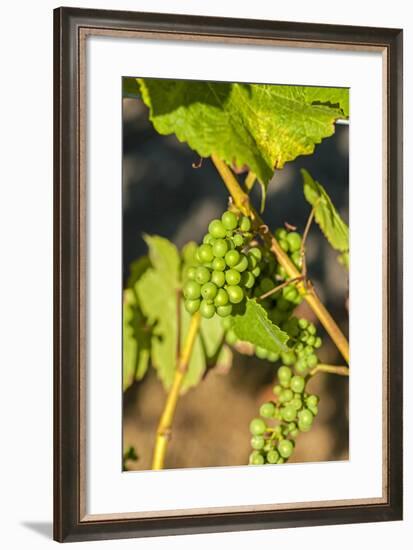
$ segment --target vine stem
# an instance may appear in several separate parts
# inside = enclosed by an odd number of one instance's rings
[[[155,444],[152,463],[152,470],[158,470],[163,469],[168,443],[171,437],[172,429],[172,424],[183,380],[187,371],[193,348],[200,326],[201,317],[198,311],[192,317],[184,345],[178,361],[172,385],[168,393],[166,402],[157,428]]]
[[[320,362],[315,368],[310,371],[310,375],[313,376],[319,372],[324,372],[332,374],[335,374],[343,376],[349,376],[350,372],[348,367],[346,366],[338,366],[326,364],[321,364]]]
[[[235,204],[242,213],[251,218],[255,227],[259,230],[266,228],[266,231],[261,231],[262,237],[290,278],[297,279],[301,277],[301,273],[297,269],[286,253],[282,249],[277,240],[268,229],[259,215],[250,203],[248,195],[242,190],[237,180],[227,165],[223,161],[213,154],[211,158],[223,181],[232,197]],[[333,341],[347,363],[349,363],[349,345],[347,340],[330,314],[318,297],[312,285],[301,281],[297,283],[297,288],[303,296]]]

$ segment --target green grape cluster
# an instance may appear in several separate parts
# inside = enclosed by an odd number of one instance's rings
[[[270,464],[282,464],[290,458],[294,450],[296,438],[300,432],[309,432],[318,413],[318,406],[319,398],[315,395],[306,392],[307,377],[295,373],[288,365],[282,365],[278,370],[278,384],[273,387],[274,400],[262,404],[259,411],[260,417],[255,418],[250,422],[251,442],[252,451],[249,457],[249,463],[253,465]]]
[[[295,371],[299,375],[306,376],[310,370],[316,367],[319,362],[316,352],[322,345],[322,338],[317,334],[317,330],[314,324],[303,318],[299,319],[294,316],[281,324],[281,328],[290,336],[289,344],[291,349],[280,354],[282,363],[287,366],[293,366]]]
[[[216,312],[221,317],[226,317],[232,314],[235,307],[239,307],[250,293],[261,273],[260,263],[262,259],[262,253],[259,247],[251,246],[251,222],[249,218],[244,216],[237,216],[234,212],[227,210],[220,219],[215,219],[210,222],[207,234],[203,237],[203,242],[197,249],[195,255],[196,265],[190,267],[187,272],[187,280],[183,289],[186,310],[192,314],[199,310],[203,318],[212,318]]]

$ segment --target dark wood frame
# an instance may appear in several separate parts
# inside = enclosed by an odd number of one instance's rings
[[[67,8],[57,8],[54,13],[54,538],[59,541],[71,541],[288,527],[397,520],[402,518],[402,215],[402,30],[204,17]],[[81,33],[92,31],[109,33],[132,32],[161,34],[169,38],[250,41],[257,43],[275,42],[299,46],[356,49],[375,49],[383,52],[386,71],[387,108],[385,114],[387,121],[387,159],[385,174],[387,232],[385,240],[387,259],[384,272],[386,283],[387,344],[386,349],[387,371],[385,376],[384,393],[387,397],[384,422],[387,428],[384,446],[387,458],[384,482],[387,495],[379,502],[375,502],[265,510],[194,514],[186,514],[172,517],[118,518],[95,519],[85,514],[82,499],[84,476],[82,468],[84,405],[82,401],[84,349],[85,338],[82,309],[84,288],[84,192],[81,184],[82,156],[80,125],[82,114],[82,91],[80,87],[81,55]]]

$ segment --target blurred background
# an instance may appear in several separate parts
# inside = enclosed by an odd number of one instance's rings
[[[186,144],[180,144],[174,136],[161,136],[151,127],[146,106],[140,100],[123,98],[123,283],[128,278],[130,262],[147,252],[141,233],[158,234],[168,238],[180,247],[190,240],[201,241],[211,219],[220,216],[227,205],[228,194],[211,161],[204,159],[200,168],[192,168],[200,159]],[[271,398],[276,369],[273,364],[234,352],[233,364],[229,370],[212,369],[198,386],[180,398],[178,405],[166,461],[167,468],[247,465],[250,450],[248,424],[257,415],[260,404]],[[343,218],[348,224],[348,125],[338,124],[334,135],[317,146],[313,155],[299,157],[276,173],[269,186],[264,218],[272,230],[289,222],[303,232],[311,207],[304,199],[300,168],[306,168],[315,179],[323,184]],[[320,373],[313,378],[307,388],[320,396],[319,413],[311,431],[298,436],[296,449],[290,462],[341,460],[348,459],[348,378]],[[124,393],[123,406],[123,450],[133,446],[139,459],[127,461],[126,468],[132,470],[150,469],[157,424],[165,402],[166,394],[153,369],[149,369],[148,374]],[[307,259],[309,275],[320,297],[348,337],[348,273],[337,261],[337,253],[331,249],[317,225],[313,224],[307,243]],[[339,354],[321,327],[316,325],[324,343],[317,356],[325,363],[342,364]],[[304,302],[298,312],[317,324],[317,320]],[[251,196],[256,206],[260,205],[260,190],[257,184]]]

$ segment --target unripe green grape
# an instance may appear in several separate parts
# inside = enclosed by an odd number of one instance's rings
[[[239,272],[235,269],[231,268],[225,272],[225,277],[226,281],[229,285],[234,286],[239,284],[241,280],[241,276]]]
[[[206,283],[210,280],[210,276],[211,276],[209,269],[204,266],[199,266],[198,268],[197,266],[195,278],[197,282],[201,285],[205,284]]]
[[[283,389],[279,397],[279,401],[282,403],[287,403],[291,401],[292,401],[294,395],[292,391],[289,389]]]
[[[286,238],[288,233],[286,229],[281,227],[275,230],[275,233],[274,233],[277,240]]]
[[[208,244],[212,246],[214,239],[210,233],[206,233],[203,238],[203,244]]]
[[[273,387],[273,393],[277,396],[279,396],[280,395],[282,391],[282,387],[278,384]]]
[[[302,318],[298,320],[298,324],[300,328],[304,330],[308,327],[309,323],[306,319]]]
[[[236,304],[240,303],[243,299],[244,297],[244,293],[241,287],[235,285],[235,286],[230,285],[226,289],[231,303]]]
[[[315,395],[314,394],[310,394],[307,398],[306,400],[306,404],[309,406],[317,406],[319,401],[319,398]]]
[[[189,267],[187,271],[187,278],[192,281],[195,280],[196,274],[196,267]]]
[[[261,465],[265,463],[265,460],[263,455],[258,451],[253,451],[250,455],[249,459],[249,463],[252,465]]]
[[[216,219],[211,221],[208,227],[208,230],[212,237],[217,239],[226,237],[226,230],[224,226],[221,221],[221,220]]]
[[[220,258],[216,257],[212,262],[212,269],[215,271],[224,271],[226,268],[226,263],[224,258]]]
[[[211,245],[207,244],[203,244],[199,246],[198,251],[198,256],[199,260],[203,263],[208,263],[212,261],[214,257],[213,252]]]
[[[298,429],[302,432],[309,432],[311,430],[311,426],[306,424],[303,424],[299,419],[298,424]]]
[[[290,381],[288,380],[281,380],[280,383],[281,387],[286,389],[289,388],[290,384]]]
[[[221,287],[225,285],[225,276],[224,272],[220,271],[213,271],[211,277],[211,282],[217,286],[217,287]]]
[[[301,351],[296,352],[297,357],[301,359],[301,358],[305,358],[306,356],[306,352],[303,350],[299,350]]]
[[[275,410],[275,406],[272,402],[269,402],[262,404],[259,411],[260,415],[264,418],[272,418],[274,414]]]
[[[291,232],[287,234],[286,239],[288,241],[289,247],[291,252],[294,252],[300,250],[302,240],[300,235],[296,232]]]
[[[226,230],[235,230],[238,224],[238,219],[236,215],[232,212],[231,211],[227,211],[222,214],[222,215],[221,219],[222,223]]]
[[[289,250],[289,245],[287,240],[285,239],[280,239],[279,242],[280,247],[281,247],[284,252],[288,252]]]
[[[200,299],[197,299],[193,300],[185,300],[185,303],[184,303],[186,311],[191,314],[192,314],[196,313],[199,309],[200,308],[201,300]]]
[[[250,423],[249,427],[252,435],[263,435],[265,432],[267,428],[266,423],[260,418],[254,418]]]
[[[280,367],[277,372],[278,379],[281,381],[288,381],[291,379],[292,375],[292,371],[288,366],[284,366],[284,365]]]
[[[303,260],[300,251],[296,251],[291,255],[291,259],[295,266],[299,269],[301,269]]]
[[[240,260],[234,267],[234,269],[241,273],[246,271],[248,267],[248,261],[247,257],[243,254],[240,255]]]
[[[228,304],[229,298],[227,293],[223,288],[219,288],[216,295],[214,302],[215,306],[224,306]],[[221,273],[223,272],[218,272]]]
[[[240,234],[239,235],[238,233],[233,236],[233,241],[236,247],[240,247],[239,248],[243,246],[245,241],[244,237]]]
[[[285,299],[289,301],[293,301],[297,298],[298,292],[294,285],[289,285],[285,287],[284,287],[282,291],[282,294]]]
[[[299,432],[298,428],[294,428],[296,429],[290,431],[290,435],[294,438],[296,438],[299,433]]]
[[[242,232],[246,232],[250,231],[251,227],[251,222],[249,218],[245,216],[243,216],[240,221],[239,223],[239,227]]]
[[[217,305],[217,310],[216,310],[218,315],[223,318],[227,317],[232,314],[232,309],[233,309],[231,304],[226,304],[228,305],[218,306]]]
[[[304,350],[304,344],[300,342],[299,342],[295,345],[295,349],[294,347],[296,353]]]
[[[249,269],[252,271],[258,264],[257,259],[253,255],[248,252],[247,255],[248,262],[249,266]]]
[[[313,422],[314,416],[310,410],[308,409],[302,409],[298,414],[299,421],[301,425],[304,425],[311,426]]]
[[[268,450],[266,457],[267,462],[270,464],[276,464],[279,459],[279,454],[277,450],[273,449],[269,451]]]
[[[261,273],[261,268],[257,265],[256,267],[251,270],[253,271],[251,271],[255,278],[259,277]]]
[[[314,346],[317,350],[318,349],[322,346],[322,341],[321,337],[316,337],[314,344]]]
[[[263,359],[267,359],[268,355],[268,351],[265,349],[259,346],[256,346],[255,349],[255,353],[258,358]]]
[[[307,343],[304,348],[304,352],[306,357],[308,357],[310,355],[314,354],[314,349],[312,345],[310,345]]]
[[[291,310],[291,303],[282,296],[277,299],[277,309],[278,309],[283,312],[287,312],[287,311]]]
[[[213,317],[215,313],[215,307],[213,304],[209,304],[205,299],[201,301],[200,308],[200,312],[203,318],[209,319]]]
[[[216,258],[223,258],[227,252],[228,250],[228,245],[225,239],[216,239],[212,247],[213,256]]]
[[[306,358],[301,358],[297,360],[294,366],[296,371],[299,375],[305,375],[307,372],[308,366]]]
[[[251,255],[256,258],[257,261],[261,261],[262,259],[262,254],[261,250],[257,247],[253,247],[249,249],[248,254]]]
[[[308,355],[306,361],[309,368],[315,368],[318,363],[318,359],[316,355],[314,354]]]
[[[244,271],[242,274],[241,281],[245,288],[250,289],[254,286],[255,282],[255,278],[250,271]]]
[[[278,264],[276,270],[276,272],[279,278],[283,280],[286,279],[288,274],[287,273],[284,267],[280,264]]]
[[[231,329],[229,329],[226,334],[226,342],[230,345],[234,345],[238,340],[238,338],[235,332]],[[225,307],[224,305],[223,307]]]
[[[274,363],[278,361],[279,359],[279,353],[274,352],[270,351],[268,354],[267,360]]]
[[[291,378],[290,385],[291,390],[296,393],[301,393],[304,391],[305,385],[305,381],[303,377],[298,375],[296,375]]]
[[[294,352],[293,351],[290,351],[286,352],[281,352],[281,358],[283,363],[288,366],[294,364],[296,360],[296,357]]]
[[[307,326],[307,331],[308,331],[310,335],[315,335],[316,333],[316,328],[314,324],[313,323],[309,323],[308,328]]]
[[[201,293],[204,300],[213,300],[217,294],[218,289],[216,285],[212,282],[206,282],[201,288]]]
[[[251,447],[256,450],[260,450],[264,448],[265,442],[265,440],[263,436],[259,435],[253,435],[251,439]]]
[[[183,291],[184,296],[189,300],[195,300],[199,298],[201,294],[201,286],[195,281],[192,280],[187,282],[184,286]]]
[[[228,267],[233,267],[238,264],[241,258],[240,257],[240,253],[236,250],[229,250],[225,255],[225,261]]]
[[[293,451],[294,447],[293,443],[289,440],[288,439],[284,439],[279,442],[277,447],[278,451],[282,458],[289,458],[291,455]]]
[[[291,405],[287,405],[281,409],[281,415],[284,421],[288,422],[292,422],[296,417],[296,409],[290,404]]]
[[[303,404],[301,399],[294,397],[294,398],[291,402],[291,406],[294,407],[295,410],[299,410],[301,409]]]
[[[277,464],[283,464],[285,463],[285,459],[283,458],[281,456],[277,462]]]

